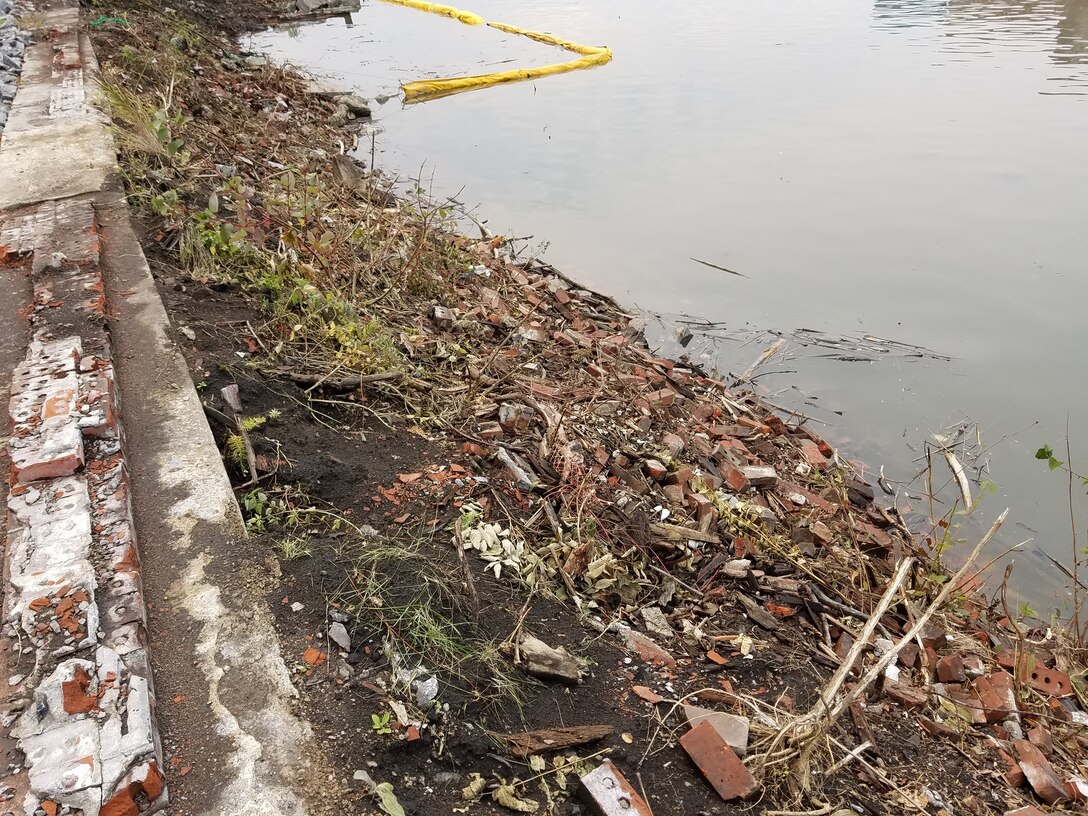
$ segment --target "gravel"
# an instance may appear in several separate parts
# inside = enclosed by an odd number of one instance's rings
[[[0,134],[6,124],[11,103],[15,95],[17,79],[22,67],[24,52],[30,40],[30,34],[17,28],[14,16],[14,0],[0,0]]]

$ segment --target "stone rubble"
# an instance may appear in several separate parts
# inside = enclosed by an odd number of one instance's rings
[[[15,95],[18,77],[22,67],[24,54],[30,39],[30,32],[22,31],[16,26],[14,0],[0,0],[0,135],[6,124],[10,107]]]

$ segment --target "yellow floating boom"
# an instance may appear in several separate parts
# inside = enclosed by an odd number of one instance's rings
[[[545,33],[532,31],[501,23],[487,22],[488,26],[507,33],[523,36],[548,45],[556,46],[580,55],[578,58],[562,63],[532,68],[511,70],[480,75],[412,81],[402,85],[406,102],[420,102],[466,91],[479,89],[501,84],[531,80],[557,74],[604,65],[612,59],[612,50],[603,46],[587,46],[561,39]],[[486,21],[478,15],[451,7],[417,0],[382,0],[388,3],[405,6],[456,19],[468,25],[477,25]]]

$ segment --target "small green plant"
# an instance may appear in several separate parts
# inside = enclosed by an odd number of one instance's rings
[[[372,728],[377,735],[388,735],[392,733],[392,729],[390,725],[391,719],[391,711],[386,711],[379,714],[371,714],[372,724]]]
[[[171,189],[151,196],[150,205],[153,212],[161,217],[170,220],[176,220],[181,217],[182,209],[180,205],[178,191]]]
[[[308,538],[302,535],[292,534],[283,537],[276,541],[275,546],[283,559],[290,561],[309,556],[312,554],[312,547]]]
[[[245,441],[240,434],[229,434],[226,440],[226,447],[228,460],[244,475],[248,475],[247,456]]]

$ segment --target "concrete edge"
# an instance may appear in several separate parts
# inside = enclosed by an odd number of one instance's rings
[[[168,804],[163,753],[156,719],[143,584],[148,572],[167,567],[150,579],[198,628],[177,661],[198,667],[200,686],[188,691],[208,708],[214,733],[229,745],[214,765],[215,782],[189,792],[189,804],[208,814],[308,814],[303,782],[317,752],[309,725],[294,714],[296,695],[262,591],[240,594],[227,586],[246,532],[238,505],[184,359],[171,340],[169,319],[133,228],[116,173],[116,156],[108,118],[92,106],[96,61],[75,0],[52,0],[30,49],[0,150],[0,274],[29,275],[33,300],[22,305],[32,329],[25,356],[12,375],[10,462],[3,619],[4,672],[10,690],[1,709],[0,743],[23,754],[0,797],[25,815],[76,810],[87,816],[156,812]],[[135,547],[138,527],[144,555]]]

